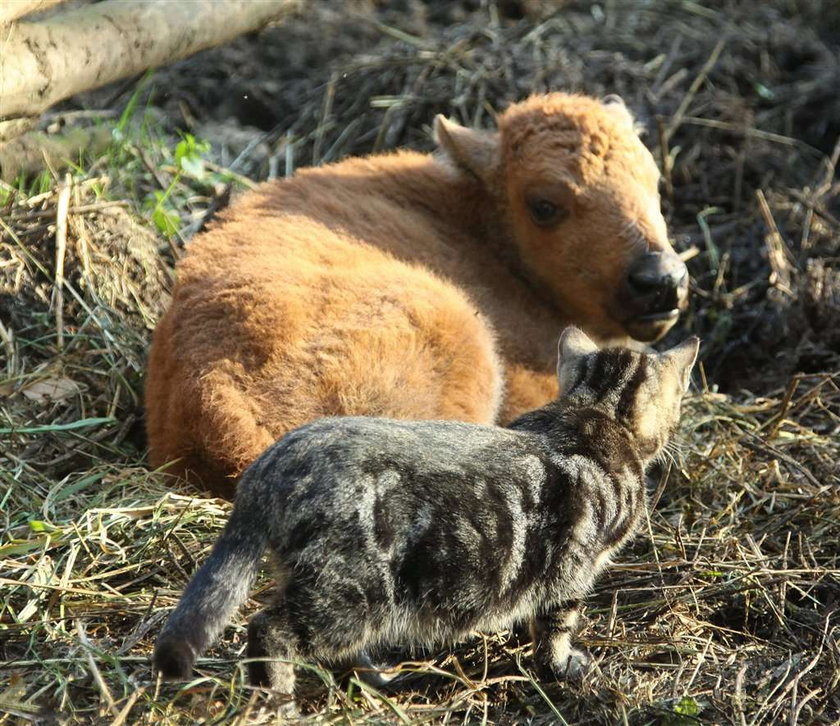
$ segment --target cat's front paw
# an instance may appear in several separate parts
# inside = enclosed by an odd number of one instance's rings
[[[357,677],[363,682],[376,688],[381,688],[399,678],[400,674],[398,670],[391,664],[374,663],[370,656],[366,651],[362,651],[356,659],[353,669]]]
[[[594,661],[592,657],[586,650],[571,648],[567,651],[565,656],[551,663],[549,668],[551,675],[558,680],[575,681],[580,681],[594,666]]]

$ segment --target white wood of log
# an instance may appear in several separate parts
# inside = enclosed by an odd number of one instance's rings
[[[16,22],[5,27],[0,35],[0,120],[23,115],[32,116],[67,97],[184,57],[257,29],[300,5],[300,0],[107,0],[36,22]]]
[[[25,15],[36,12],[66,1],[67,0],[0,0],[0,27],[9,22]]]

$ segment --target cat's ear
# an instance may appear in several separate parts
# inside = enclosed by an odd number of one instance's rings
[[[690,376],[699,351],[700,339],[696,336],[692,336],[678,345],[661,354],[662,359],[668,361],[676,368],[682,384],[683,391],[687,391],[690,383]]]
[[[441,150],[455,166],[471,174],[483,182],[487,182],[496,168],[499,151],[499,136],[497,132],[485,131],[467,128],[447,119],[442,115],[437,115],[434,120],[434,138]]]
[[[568,326],[561,334],[558,344],[558,354],[557,373],[561,391],[567,391],[575,377],[576,372],[584,356],[597,351],[598,347],[585,333],[575,326]]]

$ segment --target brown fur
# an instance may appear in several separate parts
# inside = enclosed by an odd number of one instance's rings
[[[457,419],[479,423],[506,422],[556,395],[554,342],[563,325],[576,323],[601,340],[625,338],[617,292],[630,261],[647,250],[670,250],[658,202],[656,165],[636,135],[627,109],[580,96],[552,94],[514,105],[499,118],[499,133],[473,131],[438,119],[439,156],[400,152],[304,170],[289,180],[264,184],[235,203],[210,230],[194,241],[180,264],[171,306],[157,328],[150,355],[146,401],[151,464],[158,467],[176,459],[168,470],[222,495],[231,497],[235,478],[266,447],[285,432],[318,416],[347,414],[426,419]],[[534,190],[561,203],[569,217],[554,228],[540,228],[531,221],[523,196]]]

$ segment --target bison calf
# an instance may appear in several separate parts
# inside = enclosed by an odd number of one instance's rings
[[[657,340],[675,321],[686,302],[687,271],[669,244],[659,202],[657,165],[636,134],[630,113],[616,96],[601,101],[578,95],[548,94],[513,105],[498,118],[498,132],[467,129],[439,116],[434,122],[439,151],[434,156],[406,151],[344,161],[299,172],[294,178],[268,183],[242,197],[204,234],[191,243],[179,266],[171,305],[155,332],[149,362],[146,402],[151,464],[160,466],[222,496],[232,497],[236,477],[261,451],[287,431],[317,417],[341,414],[504,423],[556,396],[554,340],[565,325],[575,323],[599,340]]]

